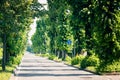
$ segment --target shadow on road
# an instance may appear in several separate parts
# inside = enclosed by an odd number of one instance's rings
[[[45,74],[41,73],[43,74],[36,73],[32,74],[33,73],[25,74],[27,73],[23,73],[18,75],[20,77],[25,77],[38,76],[57,76],[55,77],[59,76],[63,77],[62,76],[70,77],[68,76],[91,76],[89,75],[93,76],[95,74],[81,74],[83,73],[79,74],[53,74],[43,73]]]

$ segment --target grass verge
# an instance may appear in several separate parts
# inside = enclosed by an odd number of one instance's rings
[[[6,71],[2,71],[2,68],[0,64],[0,80],[9,80],[13,71],[14,70],[16,66],[15,65],[11,66],[6,66]]]
[[[23,54],[19,55],[16,57],[11,59],[11,60],[6,66],[6,70],[4,71],[2,71],[2,67],[0,62],[0,80],[9,80],[11,76],[11,74],[12,74],[14,69],[15,69],[18,64],[19,66],[19,64],[21,60],[23,55],[21,55]]]

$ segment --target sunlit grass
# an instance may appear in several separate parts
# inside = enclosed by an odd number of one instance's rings
[[[15,65],[13,66],[6,66],[6,71],[2,71],[2,68],[0,64],[0,80],[9,80],[14,69],[15,69]]]
[[[2,71],[2,67],[0,62],[0,80],[9,80],[11,76],[11,74],[12,74],[14,69],[15,69],[18,64],[18,62],[19,64],[22,58],[22,55],[19,55],[15,58],[17,59],[13,59],[15,60],[14,63],[9,62],[6,67],[6,70],[4,71]],[[0,57],[1,57],[1,56],[0,55]]]
[[[91,71],[96,72],[96,68],[92,66],[87,67],[86,69]]]

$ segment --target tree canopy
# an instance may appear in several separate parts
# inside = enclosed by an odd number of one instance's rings
[[[34,14],[38,12],[34,9],[32,9],[36,6],[32,4],[36,4],[38,2],[35,0],[20,0],[16,1],[14,0],[4,0],[4,1],[2,0],[0,4],[0,38],[2,39],[3,47],[3,54],[2,65],[2,69],[5,70],[5,68],[6,64],[10,61],[11,57],[15,57],[20,54],[23,54],[24,50],[25,50],[27,41],[28,33],[30,29],[29,25],[33,22],[34,16],[35,18]],[[39,6],[35,9],[40,8],[42,7]]]
[[[98,56],[101,61],[100,62],[100,66],[99,66],[102,70],[109,64],[114,65],[115,61],[119,61],[120,55],[119,57],[120,47],[119,37],[120,15],[120,1],[118,0],[51,0],[47,0],[48,2],[48,10],[46,14],[48,17],[46,21],[45,19],[45,24],[44,28],[47,27],[47,29],[43,32],[46,34],[47,34],[47,38],[49,38],[49,46],[50,52],[60,57],[61,56],[71,53],[71,55],[77,55],[82,53],[82,51],[86,51],[88,57],[92,55],[94,55]],[[37,22],[41,22],[44,19],[40,17],[40,20]],[[70,45],[69,46],[67,41],[70,41]],[[40,29],[39,32],[41,32],[44,30]],[[33,41],[35,41],[35,37],[34,36]],[[37,36],[37,31],[35,35]],[[41,24],[41,28],[43,27]],[[44,35],[44,39],[45,37],[46,35]]]

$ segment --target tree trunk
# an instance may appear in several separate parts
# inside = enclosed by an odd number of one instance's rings
[[[57,54],[58,59],[60,55],[60,51],[58,49]]]
[[[72,57],[71,55],[72,58],[75,57],[76,53],[76,47],[74,43],[72,51]]]
[[[6,63],[9,62],[10,58],[10,53],[7,52],[9,50],[6,49]],[[7,43],[6,46],[7,48]]]
[[[66,54],[65,56],[65,52],[66,51],[62,50],[62,60],[65,60]]]
[[[63,60],[65,60],[66,56],[66,50],[62,50],[62,56],[63,54],[62,59]]]
[[[5,71],[6,69],[6,34],[4,34],[3,37],[3,51],[2,64],[2,70]]]
[[[62,58],[62,51],[60,49],[59,54],[59,58]]]

